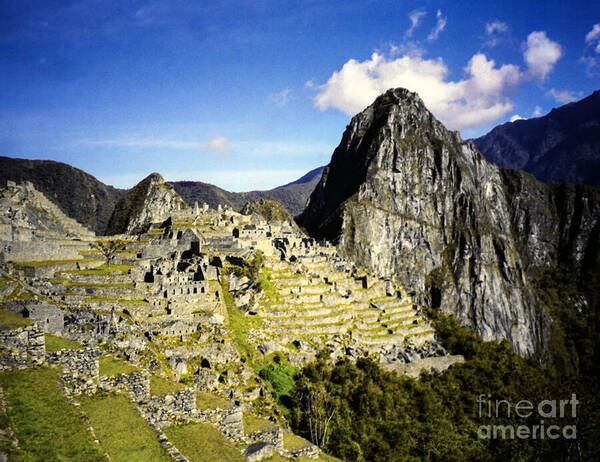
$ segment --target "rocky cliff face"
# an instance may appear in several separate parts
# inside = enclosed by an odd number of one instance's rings
[[[571,220],[561,214],[572,205],[560,207],[556,203],[559,193],[527,176],[504,172],[484,159],[472,142],[462,140],[457,132],[450,132],[427,110],[418,96],[404,89],[395,89],[387,92],[361,113],[353,118],[299,221],[311,234],[337,242],[341,253],[378,274],[393,278],[435,307],[454,313],[463,324],[473,327],[485,339],[508,339],[515,350],[524,356],[543,350],[547,340],[545,327],[549,321],[533,293],[527,269],[555,261],[567,241],[576,249],[582,249],[593,235],[592,231],[580,232],[582,216]],[[564,201],[582,202],[573,191]],[[577,235],[561,241],[559,230]],[[585,226],[593,228],[592,220]]]
[[[116,205],[109,222],[106,234],[136,234],[144,231],[148,224],[166,219],[172,211],[185,209],[187,205],[173,189],[171,185],[167,184],[162,176],[157,173],[153,173],[139,183],[124,196]]]
[[[493,129],[490,133],[473,141],[486,158],[501,167],[522,169],[532,174],[539,180],[549,184],[570,183],[587,184],[600,187],[600,90],[579,101],[554,109],[548,114],[542,117],[506,123]]]
[[[527,272],[533,274],[546,269],[561,266],[582,267],[595,270],[600,267],[600,190],[584,185],[547,185],[537,181],[530,175],[522,171],[505,169],[501,171],[506,195],[509,205],[510,220],[514,235]]]

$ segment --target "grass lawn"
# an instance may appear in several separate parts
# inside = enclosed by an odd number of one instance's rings
[[[255,318],[247,316],[240,310],[236,308],[234,299],[228,289],[228,285],[224,281],[222,288],[224,299],[227,309],[230,327],[233,332],[239,351],[249,359],[251,363],[259,359],[259,354],[257,349],[248,342],[248,337],[250,329],[258,327],[260,321]]]
[[[15,328],[27,326],[32,324],[30,320],[22,317],[20,315],[0,307],[0,327],[7,326],[11,328]]]
[[[138,368],[131,364],[125,361],[110,355],[102,355],[99,359],[99,374],[106,376],[113,376],[123,374],[127,374],[139,370]]]
[[[214,426],[204,423],[194,423],[168,427],[165,432],[169,439],[180,451],[185,457],[194,462],[215,462],[219,461],[236,462],[244,462],[245,459],[238,448],[231,442],[224,437]]]
[[[319,457],[315,459],[311,459],[304,457],[300,457],[296,459],[290,459],[296,462],[341,462],[341,460],[323,453],[321,453]],[[265,462],[288,462],[291,460],[278,455],[280,454],[276,454],[269,458],[262,460]]]
[[[130,283],[99,283],[77,282],[69,282],[63,285],[66,287],[87,288],[134,288],[134,285]]]
[[[8,414],[24,459],[28,461],[97,461],[106,460],[100,449],[94,442],[92,437],[83,421],[76,413],[76,408],[67,402],[57,384],[58,379],[55,370],[48,368],[8,371],[0,373],[0,383],[5,392]]]
[[[132,403],[123,395],[103,394],[97,394],[97,396],[80,398],[82,411],[87,415],[103,449],[108,453],[113,462],[128,462],[171,461],[169,454],[160,444],[156,433],[142,418],[135,410]],[[83,461],[87,459],[75,459]]]
[[[19,261],[12,262],[14,265],[28,267],[41,267],[57,265],[62,265],[80,263],[88,262],[103,261],[99,259],[89,259],[85,260],[79,259],[73,259],[69,260],[52,260],[40,261],[18,262]]]
[[[46,352],[55,352],[64,349],[75,350],[84,348],[82,347],[84,346],[77,342],[50,334],[46,333],[45,338]]]
[[[201,391],[197,391],[196,398],[197,409],[205,410],[210,409],[220,408],[224,409],[232,406],[231,402],[217,395],[207,392]]]
[[[150,392],[152,396],[165,394],[172,393],[176,393],[184,389],[185,385],[175,381],[165,378],[159,376],[151,375],[150,378]]]
[[[258,431],[262,431],[271,430],[274,426],[274,424],[263,417],[260,417],[254,414],[247,412],[243,413],[243,419],[244,429],[246,434],[250,434]]]
[[[122,274],[126,274],[134,267],[131,265],[117,264],[113,264],[107,265],[105,263],[97,267],[85,269],[77,270],[71,270],[61,271],[61,273],[68,274],[92,275],[105,274],[111,274],[118,271]],[[103,261],[101,260],[93,260],[89,259],[85,262],[96,261]]]

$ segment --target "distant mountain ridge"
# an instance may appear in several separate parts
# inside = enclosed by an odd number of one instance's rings
[[[210,184],[194,181],[180,181],[171,183],[178,194],[190,205],[196,202],[201,204],[205,202],[213,208],[219,204],[231,206],[234,210],[240,210],[246,202],[254,202],[261,199],[278,201],[294,216],[300,214],[303,210],[310,195],[319,181],[324,167],[319,167],[312,170],[297,180],[270,190],[245,192],[239,193],[231,192]]]
[[[13,181],[19,184],[28,181],[61,209],[69,217],[88,227],[98,234],[105,234],[117,203],[127,194],[132,192],[134,188],[126,190],[107,185],[84,171],[64,163],[54,161],[21,159],[0,156],[0,188],[6,187],[7,181]],[[192,205],[196,202],[205,203],[215,209],[219,204],[228,205],[239,211],[246,203],[265,199],[280,202],[293,216],[301,213],[309,196],[318,182],[324,167],[318,167],[292,182],[269,190],[237,193],[228,191],[211,184],[195,181],[182,181],[169,183],[188,205]],[[111,232],[122,228],[119,224]]]
[[[28,181],[61,209],[63,213],[96,232],[102,234],[106,228],[117,201],[124,195],[126,191],[107,185],[84,171],[64,163],[47,160],[33,160],[4,157],[0,157],[0,188],[6,187],[7,181],[11,180],[19,184]]]
[[[570,183],[575,184],[587,184],[600,188],[600,90],[581,100],[554,109],[543,117],[519,120],[498,126],[487,134],[473,141],[485,158],[503,168],[511,168],[520,169],[532,174],[540,181],[550,184]]]

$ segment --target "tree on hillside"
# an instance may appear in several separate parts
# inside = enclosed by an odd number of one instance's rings
[[[301,397],[301,407],[308,420],[311,438],[311,441],[321,449],[327,444],[329,424],[336,411],[337,407],[334,402],[332,397],[323,389],[309,391]]]
[[[97,241],[92,243],[91,247],[97,250],[102,254],[105,259],[107,267],[109,267],[111,262],[113,261],[116,256],[118,252],[124,250],[126,247],[126,242],[120,239],[113,239],[106,241]]]

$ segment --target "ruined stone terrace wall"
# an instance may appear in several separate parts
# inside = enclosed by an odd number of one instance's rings
[[[77,259],[81,258],[78,247],[61,245],[61,242],[46,240],[14,241],[8,241],[4,240],[0,242],[0,261],[37,261]]]
[[[45,357],[45,338],[43,330],[36,326],[28,326],[24,327],[5,331],[0,331],[0,368],[5,369],[11,369],[15,367],[26,366],[32,364],[43,364]]]
[[[135,401],[142,401],[150,398],[150,387],[149,372],[144,370],[145,371],[135,371],[128,374],[122,374],[115,376],[104,376],[100,377],[99,384],[100,389],[107,391],[113,391],[122,390],[128,392]]]
[[[98,349],[91,348],[80,350],[62,350],[47,354],[47,361],[62,366],[61,381],[66,393],[74,396],[82,394],[91,395],[97,391],[99,376],[99,366],[98,357],[102,354]]]

